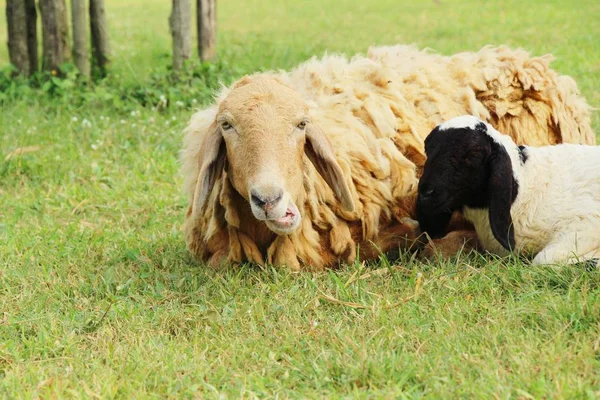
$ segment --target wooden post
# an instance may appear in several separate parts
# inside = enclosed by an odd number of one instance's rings
[[[172,0],[172,11],[169,19],[169,23],[173,42],[173,71],[176,73],[180,71],[184,63],[191,55],[191,0]]]
[[[57,4],[57,14],[60,21],[59,29],[59,39],[61,43],[61,48],[63,52],[63,57],[62,55],[63,62],[71,59],[71,53],[69,37],[69,22],[68,11],[66,3],[66,0],[55,0]]]
[[[6,7],[6,12],[8,32],[8,46],[10,62],[15,66],[20,73],[26,76],[30,76],[30,67],[27,42],[27,35],[26,12],[25,3],[21,0],[7,0]]]
[[[86,4],[86,0],[71,0],[72,31],[73,33],[73,54],[74,62],[82,75],[87,78],[90,74],[90,67],[87,49],[87,35]]]
[[[30,71],[31,74],[36,73],[39,67],[38,52],[37,25],[37,12],[36,7],[35,0],[25,0],[26,17],[27,33],[27,41]]]
[[[214,60],[216,53],[215,45],[216,39],[216,0],[197,0],[197,20],[198,42],[198,51],[200,59],[204,61],[210,61]]]
[[[39,5],[42,18],[43,54],[43,68],[48,71],[58,71],[61,64],[65,61],[69,59],[70,53],[68,38],[68,23],[66,5],[64,0],[40,0]]]
[[[95,63],[101,70],[102,74],[106,74],[106,67],[110,60],[110,51],[108,33],[104,4],[104,0],[90,0],[90,20],[92,44],[92,49]]]

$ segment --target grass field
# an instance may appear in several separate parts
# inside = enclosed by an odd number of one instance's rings
[[[20,95],[0,106],[0,398],[419,398],[600,398],[600,272],[576,267],[531,267],[516,260],[463,256],[454,260],[427,264],[408,259],[391,265],[383,259],[375,269],[353,264],[334,272],[293,274],[244,266],[217,273],[202,268],[189,258],[179,229],[185,209],[177,158],[182,129],[196,104],[207,103],[212,87],[199,78],[190,85],[156,86],[172,103],[166,110],[156,110],[130,97],[108,99],[111,93],[132,91],[158,84],[169,63],[168,0],[106,0],[114,53],[111,76],[93,91],[74,87],[52,97],[21,88]],[[600,108],[600,5],[599,1],[487,2],[470,0],[408,1],[311,0],[302,2],[258,0],[218,0],[220,67],[208,70],[212,78],[228,81],[244,73],[271,68],[286,68],[323,51],[364,52],[370,44],[413,43],[445,53],[477,49],[489,43],[524,47],[536,54],[551,52],[557,57],[553,68],[576,79],[589,102]],[[5,20],[0,18],[0,67],[8,63]],[[14,148],[33,147],[30,153],[10,156]],[[596,111],[593,125],[600,133],[600,119]],[[73,100],[79,90],[90,101]]]

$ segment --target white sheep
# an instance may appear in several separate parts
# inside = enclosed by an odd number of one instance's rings
[[[573,263],[600,258],[600,146],[565,144],[538,147],[518,146],[509,136],[500,133],[490,125],[473,116],[468,115],[454,118],[437,126],[425,140],[425,149],[428,157],[419,186],[417,207],[422,229],[436,234],[447,219],[449,211],[460,209],[464,215],[475,227],[480,244],[486,251],[505,256],[512,250],[525,255],[534,256],[532,264]]]
[[[299,268],[321,269],[352,261],[359,255],[366,260],[378,257],[381,253],[411,247],[420,233],[415,218],[416,185],[425,160],[423,141],[435,125],[454,116],[468,113],[478,115],[511,135],[520,143],[540,145],[561,142],[594,142],[588,106],[571,78],[557,75],[549,66],[550,57],[532,57],[523,50],[487,47],[476,53],[464,53],[446,57],[407,46],[370,48],[368,56],[344,57],[335,54],[308,61],[290,72],[268,72],[242,78],[220,93],[213,105],[195,114],[186,130],[182,155],[184,184],[189,203],[183,230],[189,250],[199,259],[213,266],[247,261]]]

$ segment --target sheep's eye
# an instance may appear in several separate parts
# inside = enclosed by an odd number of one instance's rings
[[[303,130],[304,130],[306,126],[306,122],[305,121],[301,121],[297,126],[298,129]]]
[[[223,130],[228,130],[232,128],[232,126],[229,122],[225,121],[221,123],[221,126]]]

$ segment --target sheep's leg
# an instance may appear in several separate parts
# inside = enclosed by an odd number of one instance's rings
[[[462,251],[467,253],[474,250],[478,250],[479,246],[477,235],[474,230],[459,230],[455,231],[452,231],[442,238],[430,240],[428,244],[422,249],[422,256],[426,258],[433,258],[440,256],[443,258],[449,258],[456,255]]]
[[[207,263],[208,266],[214,269],[219,269],[224,267],[228,263],[228,259],[229,253],[228,249],[223,249],[219,250],[210,257]]]
[[[301,268],[294,246],[288,236],[278,236],[267,250],[268,255],[267,258],[268,263],[276,267],[286,266],[292,271],[299,271]]]
[[[594,228],[560,235],[535,256],[531,265],[538,265],[562,263],[567,264],[572,264],[600,258],[600,228]]]

